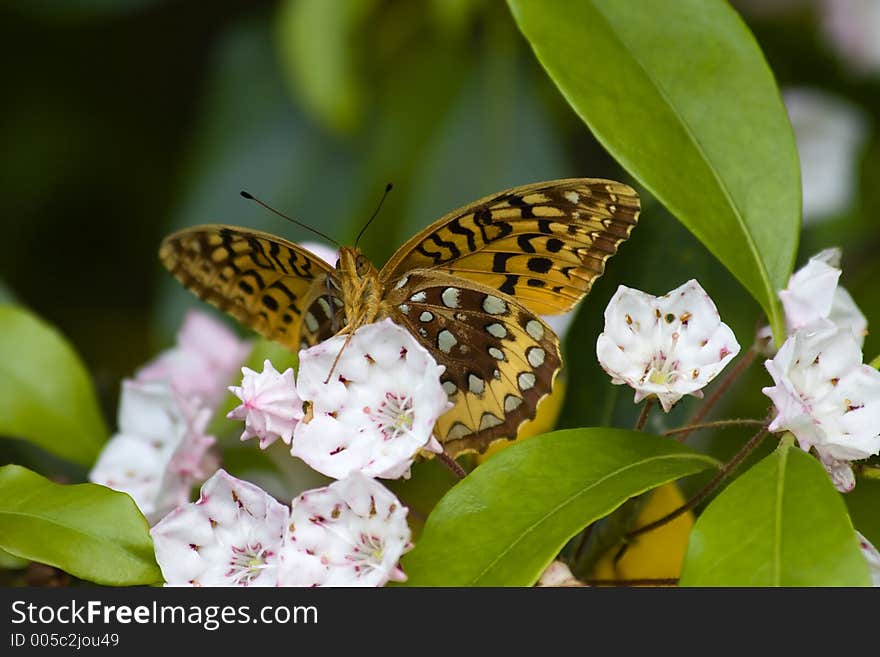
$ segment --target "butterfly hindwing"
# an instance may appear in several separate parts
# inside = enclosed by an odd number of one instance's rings
[[[406,327],[446,368],[441,380],[454,407],[438,419],[434,432],[450,456],[472,451],[482,452],[495,440],[515,438],[522,423],[535,417],[538,403],[551,392],[554,379],[561,365],[557,337],[547,325],[515,300],[489,287],[447,274],[430,270],[410,271],[390,286],[385,299],[386,312],[394,322]]]
[[[398,250],[381,272],[384,281],[396,280],[408,271],[419,268],[441,271],[468,279],[515,297],[530,310],[539,314],[567,313],[590,289],[592,284],[604,271],[605,263],[629,235],[638,218],[640,201],[635,191],[623,183],[599,179],[565,179],[517,187],[479,200],[445,216],[419,233]]]
[[[321,333],[322,325],[311,331],[304,325],[303,316],[320,295],[330,289],[338,289],[333,268],[303,248],[270,234],[230,226],[208,225],[182,230],[165,238],[160,249],[160,260],[185,287],[262,335],[293,349],[300,348],[302,327],[304,339],[311,344],[310,336]],[[332,278],[333,285],[327,285],[328,276]]]

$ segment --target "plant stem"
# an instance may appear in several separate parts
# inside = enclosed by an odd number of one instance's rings
[[[657,579],[596,579],[580,580],[585,584],[590,586],[665,586],[678,584],[678,578],[659,578]]]
[[[572,560],[572,564],[576,564],[578,563],[595,525],[595,523],[590,523],[583,531]]]
[[[669,436],[685,432],[689,433],[700,429],[733,426],[756,426],[763,425],[766,421],[755,419],[726,419],[688,425],[665,431],[661,435]]]
[[[650,412],[655,402],[655,397],[651,397],[646,400],[639,417],[635,427],[635,431],[642,431],[646,423]]]
[[[757,448],[768,433],[767,427],[763,426],[740,450],[729,462],[724,465],[708,484],[685,503],[685,504],[657,520],[628,532],[623,539],[628,542],[635,537],[664,525],[696,506],[714,492],[722,481],[733,472],[748,455]]]
[[[467,472],[453,459],[444,451],[437,455],[438,460],[451,470],[459,479],[463,479],[467,476]]]
[[[730,387],[746,370],[751,365],[758,353],[753,345],[747,351],[740,359],[734,367],[724,378],[710,396],[697,410],[687,423],[689,425],[695,425],[701,422],[721,397]],[[676,441],[683,442],[691,432],[687,431],[680,434]]]

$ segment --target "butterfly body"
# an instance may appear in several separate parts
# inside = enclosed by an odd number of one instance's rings
[[[295,244],[269,234],[230,226],[211,225],[185,229],[167,237],[160,248],[160,260],[187,288],[261,334],[294,349],[305,348],[341,332],[350,333],[363,325],[387,318],[404,327],[446,368],[441,380],[454,406],[436,424],[435,433],[449,456],[471,451],[483,452],[495,440],[515,438],[520,425],[535,417],[538,403],[549,394],[562,363],[558,338],[538,315],[567,312],[588,293],[593,281],[603,273],[605,263],[636,224],[639,208],[638,195],[625,184],[600,179],[568,179],[528,185],[495,194],[448,214],[413,237],[379,270],[357,248],[341,247],[335,268]]]

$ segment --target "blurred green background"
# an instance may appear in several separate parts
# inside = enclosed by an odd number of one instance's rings
[[[378,265],[414,232],[459,205],[510,186],[565,176],[606,177],[634,183],[596,142],[541,69],[503,2],[486,0],[298,0],[234,2],[230,0],[9,0],[0,7],[0,45],[7,100],[0,107],[4,236],[0,243],[0,294],[34,310],[68,337],[92,372],[111,428],[121,379],[172,342],[186,307],[200,304],[159,267],[156,255],[161,237],[179,227],[218,222],[267,230],[298,242],[312,236],[238,197],[241,188],[344,242],[351,241],[370,214],[389,180],[396,186],[361,245]],[[854,64],[830,37],[823,3],[807,0],[734,2],[756,35],[782,88],[811,87],[832,94],[850,108],[850,153],[851,167],[830,167],[829,176],[855,194],[804,227],[799,263],[827,245],[844,247],[843,281],[870,320],[879,321],[880,143],[872,128],[880,118],[879,72]],[[609,385],[594,358],[605,305],[620,283],[659,295],[695,277],[711,295],[745,349],[750,344],[761,311],[729,274],[659,205],[644,193],[642,222],[584,303],[565,341],[569,387],[560,426],[633,425],[632,391]],[[768,406],[759,389],[769,377],[756,365],[719,414],[760,417]],[[0,461],[47,463],[13,441],[4,441]],[[652,416],[654,430],[677,425],[694,410],[689,399],[668,417]],[[733,453],[742,441],[723,432],[704,445],[722,457]],[[867,336],[866,359],[880,352],[880,332]],[[809,154],[820,165],[837,160],[815,147]],[[811,117],[795,127],[810,137]]]

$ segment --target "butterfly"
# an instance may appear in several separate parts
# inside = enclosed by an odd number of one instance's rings
[[[569,312],[589,291],[594,281],[604,273],[606,263],[637,224],[640,207],[638,194],[629,186],[615,181],[585,178],[548,181],[517,187],[488,196],[447,214],[409,239],[379,271],[357,248],[341,247],[335,268],[296,244],[267,233],[226,225],[207,225],[184,229],[163,239],[159,253],[160,261],[188,289],[262,335],[295,350],[309,347],[332,336],[386,318],[405,328],[446,368],[440,380],[454,406],[438,420],[434,432],[448,456],[484,451],[494,441],[515,438],[521,425],[535,417],[539,402],[549,394],[562,364],[558,337],[539,316]]]

